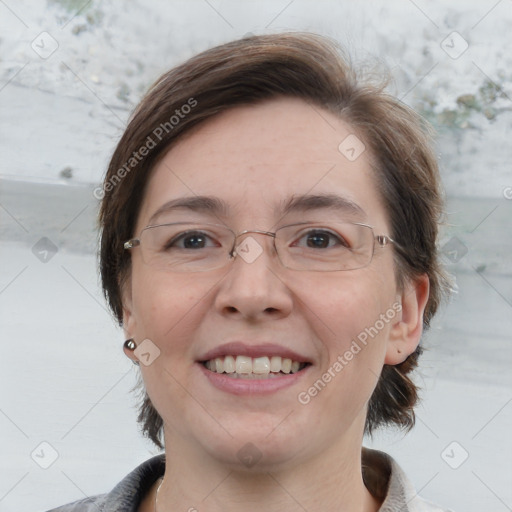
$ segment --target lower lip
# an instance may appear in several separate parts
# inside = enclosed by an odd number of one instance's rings
[[[213,372],[209,370],[200,363],[196,363],[200,368],[203,373],[212,385],[223,391],[237,395],[252,395],[269,394],[291,386],[298,382],[308,370],[309,366],[298,372],[291,374],[284,374],[280,376],[267,379],[244,379],[228,377],[227,374]]]

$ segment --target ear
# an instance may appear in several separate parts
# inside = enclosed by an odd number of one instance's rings
[[[424,312],[429,296],[429,279],[426,273],[407,283],[402,291],[397,298],[401,303],[401,308],[398,312],[396,319],[391,328],[386,349],[385,364],[392,365],[396,365],[402,363],[408,356],[414,352],[418,345],[423,331],[423,320]]]

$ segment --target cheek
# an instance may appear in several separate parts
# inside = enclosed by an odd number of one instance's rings
[[[387,278],[382,277],[372,270],[364,271],[362,269],[357,272],[349,272],[334,279],[329,276],[321,276],[309,283],[305,281],[300,285],[304,291],[301,295],[304,299],[306,305],[317,318],[316,323],[327,336],[326,340],[335,340],[335,345],[342,349],[344,345],[366,328],[374,324],[381,314],[391,307],[394,295],[394,288]]]
[[[336,278],[321,276],[306,288],[305,281],[300,284],[308,291],[308,322],[314,327],[319,349],[323,354],[318,370],[314,372],[305,384],[297,398],[309,418],[320,417],[324,426],[328,424],[333,432],[342,432],[347,430],[355,417],[364,422],[365,407],[374,389],[383,366],[387,338],[391,323],[391,319],[385,322],[380,319],[392,307],[395,290],[393,279],[372,268],[369,268],[341,275]],[[329,411],[328,419],[324,411]]]
[[[134,268],[132,283],[133,304],[138,336],[151,339],[164,351],[176,351],[183,348],[183,345],[190,346],[189,336],[198,324],[197,314],[201,309],[201,302],[206,300],[208,290],[211,286],[203,279],[192,279],[189,275],[161,273]]]
[[[383,277],[371,268],[357,273],[345,274],[337,280],[318,279],[310,293],[311,321],[316,326],[315,330],[321,344],[320,349],[323,353],[320,364],[321,371],[330,373],[321,379],[332,383],[332,390],[338,390],[331,395],[325,393],[325,399],[337,401],[340,397],[357,396],[364,401],[372,391],[383,365],[388,334],[396,311],[392,307],[395,297],[395,290],[393,278]]]

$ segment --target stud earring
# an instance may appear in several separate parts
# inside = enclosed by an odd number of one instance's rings
[[[124,343],[124,348],[131,352],[133,352],[137,347],[137,346],[133,338],[129,338],[131,339],[127,339]],[[139,362],[135,360],[132,359],[132,363],[138,366],[139,366]]]

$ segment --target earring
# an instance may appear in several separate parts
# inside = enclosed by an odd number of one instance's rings
[[[124,345],[125,349],[126,349],[132,352],[137,348],[136,344],[133,338],[132,338],[125,340]],[[135,360],[132,360],[132,363],[138,366],[139,366],[139,362]]]

